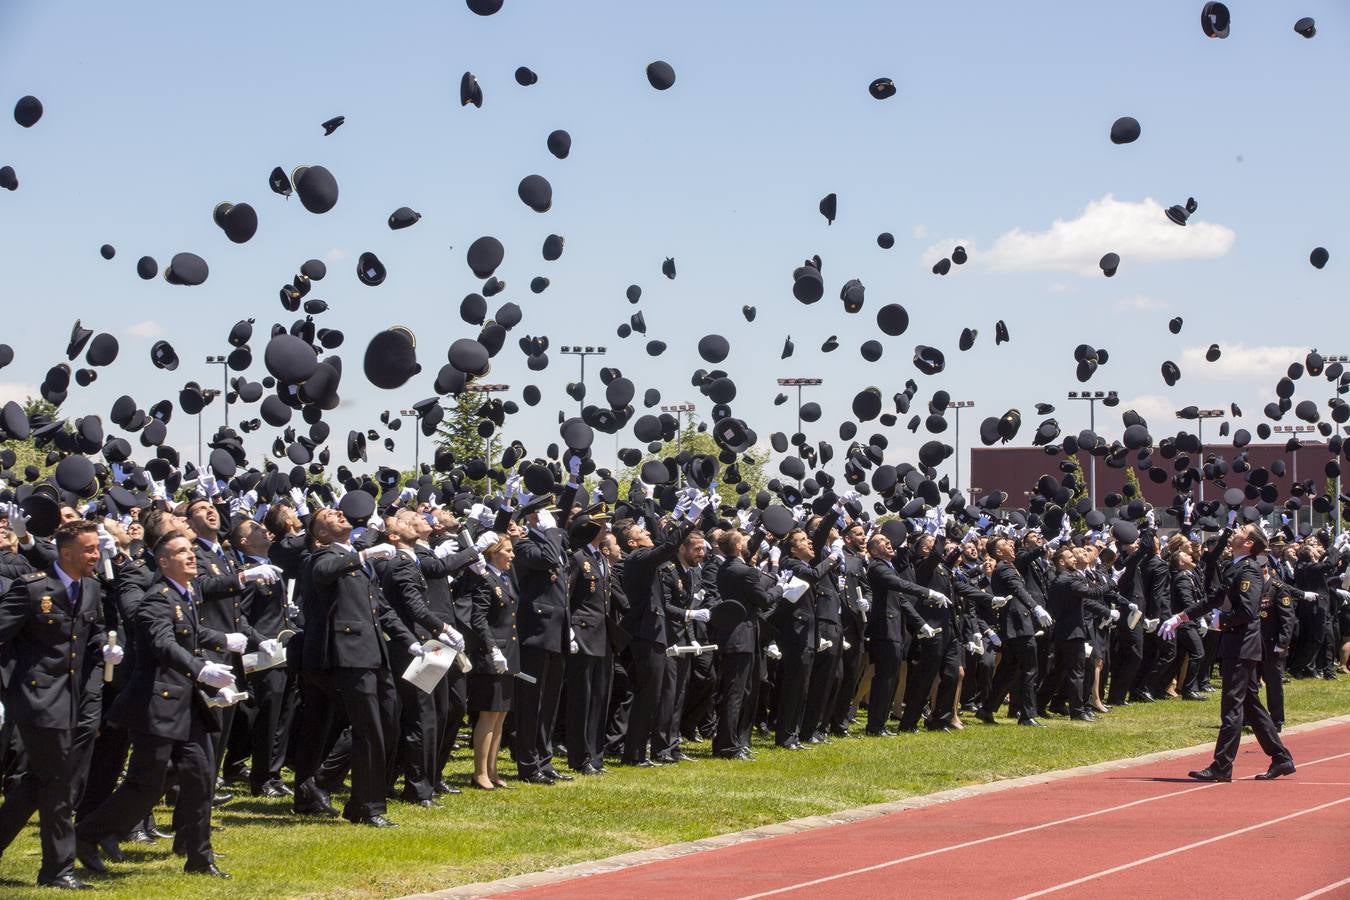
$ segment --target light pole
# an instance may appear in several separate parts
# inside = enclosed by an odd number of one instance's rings
[[[579,356],[580,366],[579,383],[584,385],[585,367],[585,358],[590,355],[604,355],[607,347],[601,346],[589,346],[565,345],[559,348],[561,354]],[[584,396],[579,402],[579,411],[584,408]]]
[[[959,492],[961,481],[961,460],[960,437],[960,413],[962,409],[971,408],[975,405],[974,401],[950,401],[947,408],[955,410],[955,487]]]
[[[1097,401],[1105,402],[1109,400],[1113,403],[1117,400],[1117,391],[1112,390],[1108,391],[1069,391],[1067,396],[1068,400],[1077,400],[1088,401],[1090,405],[1090,429],[1095,435],[1095,405]],[[1097,509],[1097,499],[1095,479],[1095,454],[1089,452],[1089,494],[1093,508]]]
[[[682,438],[684,427],[683,414],[690,414],[691,418],[696,406],[692,403],[684,402],[668,405],[661,405],[659,409],[663,412],[676,414],[678,426],[677,431],[677,454],[682,454]],[[683,471],[681,468],[679,476],[679,486],[684,488]]]
[[[227,357],[222,355],[210,355],[205,358],[206,364],[217,364],[222,366],[224,389],[222,393],[223,395],[228,393],[229,385],[229,370]],[[228,402],[223,402],[224,416],[224,425],[228,428]]]
[[[1316,425],[1274,425],[1271,432],[1296,435],[1317,432]],[[1298,461],[1298,448],[1290,452],[1292,459],[1292,478],[1291,485],[1299,482]],[[1294,510],[1294,531],[1297,536],[1299,526],[1300,514],[1299,510]],[[1311,511],[1310,513],[1310,526],[1311,524]]]
[[[791,386],[797,388],[797,425],[796,434],[802,434],[801,420],[802,388],[808,386],[819,386],[823,383],[821,378],[779,378],[776,383],[780,386]],[[798,478],[798,487],[803,482]]]
[[[200,470],[203,466],[203,436],[202,417],[205,406],[209,404],[215,397],[220,395],[220,391],[216,389],[206,389],[202,391],[203,403],[202,408],[197,412],[198,428],[198,455],[197,463]]]
[[[1175,414],[1178,419],[1190,420],[1194,419],[1198,421],[1198,435],[1200,446],[1201,469],[1205,459],[1205,449],[1203,437],[1203,420],[1214,418],[1222,418],[1225,414],[1224,409],[1211,409],[1195,410],[1193,415],[1189,409],[1177,410]],[[1199,501],[1204,502],[1204,479],[1202,476],[1199,483]]]
[[[464,391],[470,393],[480,393],[486,395],[485,403],[490,402],[492,394],[509,391],[511,386],[504,384],[494,384],[472,383],[465,386]],[[493,459],[493,436],[489,436],[487,440],[487,460],[490,467]],[[495,437],[496,430],[492,433]],[[566,351],[567,347],[562,349]]]
[[[415,421],[413,426],[414,440],[414,457],[413,478],[417,477],[420,458],[419,435],[420,429]],[[402,409],[399,414],[401,418],[412,418],[415,420],[419,418],[417,411],[413,409]]]

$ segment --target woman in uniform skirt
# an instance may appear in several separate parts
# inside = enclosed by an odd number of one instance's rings
[[[473,735],[474,764],[473,787],[487,791],[506,786],[497,773],[497,762],[505,719],[511,707],[514,685],[513,672],[519,671],[519,645],[516,630],[517,597],[510,573],[514,552],[511,539],[502,537],[485,550],[483,571],[473,573],[474,582],[470,588],[471,611],[470,616],[473,668],[467,678],[468,711],[478,714]]]

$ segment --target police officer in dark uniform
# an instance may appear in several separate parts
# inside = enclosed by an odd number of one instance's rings
[[[1296,624],[1295,606],[1290,586],[1274,576],[1278,569],[1267,566],[1262,568],[1264,577],[1260,600],[1260,627],[1262,643],[1262,665],[1261,676],[1266,688],[1266,704],[1277,732],[1282,731],[1284,720],[1284,671],[1288,662]]]
[[[1035,717],[1037,709],[1036,688],[1037,679],[1036,632],[1053,624],[1050,615],[1028,591],[1021,574],[1013,563],[1015,553],[1011,539],[999,536],[991,542],[990,553],[997,561],[991,580],[991,593],[1009,599],[1001,606],[999,628],[1003,645],[1003,653],[987,697],[977,716],[983,723],[995,724],[994,714],[1011,688],[1012,695],[1011,709],[1022,726],[1044,727]]]
[[[93,573],[99,557],[98,529],[92,523],[76,522],[59,527],[55,536],[57,559],[48,571],[30,573],[13,582],[0,601],[0,654],[7,660],[4,708],[22,738],[27,757],[27,768],[9,789],[0,812],[0,852],[7,848],[35,811],[39,812],[42,862],[37,884],[74,890],[89,887],[74,876],[75,838],[73,823],[72,767],[79,762],[72,745],[90,667],[99,661],[116,665],[122,658],[122,648],[105,646],[101,593]]]
[[[710,618],[710,610],[704,606],[699,568],[706,553],[706,542],[701,532],[689,532],[683,541],[674,560],[659,567],[659,580],[670,646],[687,646],[697,640],[695,627]],[[691,673],[691,657],[686,655],[667,656],[663,685],[652,740],[653,760],[659,763],[672,764],[692,759],[681,751],[681,720]]]
[[[1221,724],[1212,763],[1204,769],[1188,773],[1192,778],[1203,781],[1229,782],[1232,778],[1232,767],[1238,748],[1244,724],[1250,725],[1262,749],[1272,760],[1267,772],[1256,777],[1262,780],[1270,780],[1296,772],[1292,756],[1280,740],[1273,721],[1260,701],[1259,688],[1262,653],[1259,612],[1263,578],[1257,555],[1265,552],[1267,545],[1265,536],[1256,525],[1246,524],[1233,531],[1229,543],[1233,555],[1220,578],[1220,589],[1207,599],[1169,618],[1164,625],[1164,635],[1174,634],[1178,625],[1219,608],[1218,627],[1221,633],[1218,653],[1221,665],[1222,687]]]
[[[868,546],[870,560],[867,571],[874,604],[867,623],[867,643],[868,653],[875,669],[870,689],[866,733],[870,736],[892,736],[896,734],[886,726],[898,684],[900,665],[907,653],[910,640],[917,635],[923,638],[932,637],[933,631],[916,611],[913,604],[914,597],[927,596],[927,591],[901,574],[893,560],[895,553],[890,537],[880,531],[871,537]]]
[[[1051,712],[1068,715],[1075,721],[1092,721],[1096,717],[1086,708],[1083,686],[1086,658],[1083,647],[1089,638],[1089,621],[1104,617],[1119,618],[1119,611],[1107,605],[1109,591],[1105,586],[1088,581],[1078,569],[1078,557],[1075,548],[1065,545],[1056,549],[1053,560],[1058,573],[1051,583],[1048,598],[1049,612],[1053,618],[1054,664],[1041,693],[1041,715]]]
[[[872,599],[870,582],[867,577],[866,530],[862,523],[854,521],[845,528],[843,534],[843,567],[840,575],[841,613],[841,678],[834,704],[829,717],[829,734],[840,737],[847,737],[855,714],[853,700],[861,679],[865,665],[865,630]]]
[[[751,757],[750,744],[758,691],[763,680],[763,660],[760,654],[760,619],[782,596],[774,577],[749,565],[753,550],[745,534],[728,528],[718,538],[724,560],[718,571],[717,590],[708,625],[710,638],[718,647],[717,728],[711,749],[719,757],[746,760]]]
[[[569,606],[576,650],[568,655],[566,663],[567,715],[567,750],[569,767],[583,775],[596,775],[604,772],[605,730],[614,667],[609,631],[611,569],[600,550],[606,532],[603,522],[590,516],[582,516],[572,521],[569,531],[572,545],[579,548],[574,552],[570,569]]]

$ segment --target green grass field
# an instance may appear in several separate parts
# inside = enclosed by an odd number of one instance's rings
[[[1054,719],[1046,730],[1032,731],[1007,723],[992,728],[973,721],[962,733],[903,735],[894,738],[837,740],[798,754],[758,745],[755,761],[735,762],[711,759],[706,743],[687,749],[698,761],[653,770],[612,769],[612,774],[546,787],[516,785],[514,790],[442,797],[442,808],[426,810],[391,802],[389,815],[402,827],[381,832],[337,821],[317,823],[289,816],[289,801],[239,798],[215,814],[226,829],[215,838],[220,867],[234,876],[230,883],[183,874],[166,841],[147,848],[126,845],[131,862],[111,865],[112,876],[93,880],[105,897],[161,897],[394,896],[490,879],[802,817],[967,785],[1213,741],[1217,729],[1218,695],[1206,703],[1167,702],[1117,709],[1093,726]],[[1287,688],[1287,720],[1292,725],[1350,712],[1350,678],[1335,682],[1296,682]],[[33,887],[40,854],[35,820],[0,860],[0,894],[6,897],[51,896]],[[463,785],[471,764],[466,749],[451,764],[452,779]]]

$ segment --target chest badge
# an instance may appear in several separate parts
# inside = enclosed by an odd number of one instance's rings
[[[175,606],[175,621],[183,621],[184,618],[182,606],[177,604]]]
[[[1249,579],[1243,579],[1240,583],[1239,588],[1241,592],[1246,593],[1250,589],[1251,583]]]
[[[51,612],[53,607],[52,599],[48,596],[43,596],[40,601],[40,612],[43,614],[47,614]]]
[[[503,592],[501,586],[494,586],[494,590],[495,594],[499,599],[503,596]]]
[[[1281,596],[1281,605],[1285,607],[1290,607],[1292,602],[1290,597],[1287,595]]]
[[[211,562],[211,570],[214,575],[220,575],[220,570],[217,564]]]

